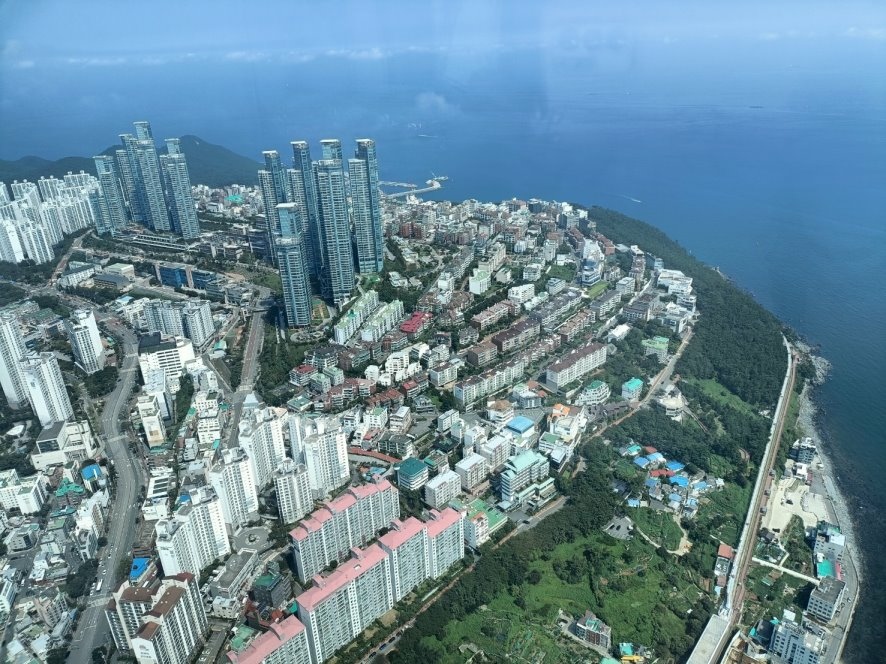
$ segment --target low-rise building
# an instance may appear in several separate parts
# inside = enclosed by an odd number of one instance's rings
[[[574,626],[575,634],[580,638],[593,645],[598,646],[607,650],[611,647],[611,627],[607,625],[588,610],[583,617],[577,620]]]
[[[458,497],[461,485],[461,477],[454,471],[448,468],[432,479],[428,481],[424,488],[424,498],[426,503],[433,508],[438,509],[445,507],[450,501]]]
[[[546,382],[556,389],[560,389],[571,383],[579,380],[592,371],[605,363],[607,352],[606,346],[595,342],[592,342],[572,351],[549,366],[546,372]]]
[[[643,389],[643,381],[638,378],[634,377],[623,383],[621,392],[622,400],[633,402],[639,400]]]
[[[410,457],[402,461],[397,467],[397,483],[400,488],[412,491],[418,491],[428,482],[429,472],[428,466],[420,460]]]
[[[808,603],[807,611],[822,622],[827,623],[831,621],[839,609],[844,598],[846,586],[844,581],[831,577],[823,577],[818,586],[812,590]]]

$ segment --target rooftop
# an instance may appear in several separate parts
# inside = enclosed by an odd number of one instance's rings
[[[508,428],[521,434],[523,434],[534,426],[534,422],[530,419],[524,416],[516,416],[508,422],[507,427]]]
[[[387,554],[377,543],[361,551],[355,551],[355,557],[342,564],[333,572],[325,578],[317,576],[313,579],[315,585],[296,598],[300,611],[311,612],[324,602],[361,575],[366,572],[385,559]]]
[[[271,624],[268,631],[253,639],[250,644],[239,652],[230,652],[226,655],[233,664],[259,664],[267,659],[273,652],[305,630],[304,626],[296,616],[292,615],[278,623]],[[237,637],[231,640],[233,646]]]

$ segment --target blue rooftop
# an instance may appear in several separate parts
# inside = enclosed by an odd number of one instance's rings
[[[671,493],[668,497],[669,502],[681,502],[682,498],[679,493]]]
[[[627,500],[627,506],[630,507],[635,508],[640,507],[640,500],[635,498],[632,498]]]
[[[660,463],[666,460],[665,459],[664,455],[658,452],[654,452],[656,453],[649,454],[647,458],[648,458],[650,462],[655,463]]]
[[[147,569],[150,562],[150,558],[143,557],[133,558],[129,577],[131,582],[138,580]]]
[[[100,478],[102,475],[101,467],[96,464],[92,464],[85,467],[81,470],[81,475],[84,480],[90,480]]]
[[[670,484],[681,487],[687,487],[689,483],[688,478],[681,476],[675,476],[670,479]]]
[[[524,416],[516,416],[507,423],[507,428],[517,432],[523,434],[534,426],[534,422],[530,419]]]
[[[678,461],[671,461],[666,464],[666,468],[675,472],[677,472],[685,468],[684,464]]]
[[[647,478],[645,482],[645,486],[649,488],[653,488],[659,485],[660,481],[658,478]]]
[[[641,468],[644,468],[649,465],[649,460],[645,457],[640,456],[634,459],[633,463]]]

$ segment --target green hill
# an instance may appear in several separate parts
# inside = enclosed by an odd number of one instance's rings
[[[187,158],[192,183],[217,187],[235,183],[249,185],[254,185],[257,181],[257,171],[262,165],[258,162],[233,152],[221,146],[209,143],[196,136],[186,135],[181,137],[181,147]],[[81,170],[94,174],[95,168],[91,157],[70,156],[53,161],[34,156],[26,156],[14,161],[0,160],[0,181],[9,183],[15,180],[26,180],[36,181],[42,176],[51,176],[62,177],[69,171],[77,173]],[[110,146],[99,154],[112,154],[121,146]],[[165,154],[165,145],[159,151]]]

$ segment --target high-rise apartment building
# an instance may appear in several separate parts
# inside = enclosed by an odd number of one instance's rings
[[[404,521],[397,520],[392,523],[389,531],[380,537],[378,543],[389,555],[391,568],[390,579],[391,592],[395,603],[404,597],[429,576],[430,565],[427,534],[423,523],[414,517],[410,517]]]
[[[52,353],[32,353],[26,355],[21,362],[21,368],[30,403],[42,426],[46,427],[53,422],[63,421],[73,416],[73,410],[57,360]]]
[[[308,470],[310,485],[315,497],[322,498],[348,481],[350,475],[347,456],[347,438],[337,418],[323,417],[310,417],[292,416],[289,421],[292,457],[297,461],[305,464]]]
[[[86,374],[93,374],[104,368],[106,358],[104,348],[93,310],[79,309],[74,311],[69,319],[64,322],[66,330],[76,363]]]
[[[384,251],[378,168],[375,143],[372,139],[358,139],[355,158],[348,160],[348,166],[350,178],[351,200],[358,270],[361,273],[374,273],[383,271]]]
[[[21,362],[26,354],[26,349],[23,339],[18,319],[13,313],[5,312],[0,315],[0,384],[9,406],[16,410],[25,406],[28,402],[28,389],[24,379]]]
[[[221,500],[224,521],[234,530],[244,525],[254,518],[258,511],[258,498],[250,459],[241,447],[223,450],[220,460],[213,465],[209,473],[209,480]]]
[[[287,418],[286,409],[264,407],[256,402],[250,407],[247,401],[238,424],[238,444],[247,455],[256,487],[260,489],[264,487],[272,480],[274,472],[286,457],[286,452],[283,428]]]
[[[215,332],[215,326],[212,316],[211,306],[208,300],[192,300],[185,301],[181,308],[181,318],[184,335],[191,340],[195,347],[200,348],[210,340]]]
[[[354,268],[349,219],[342,162],[339,158],[324,159],[316,163],[316,177],[319,213],[325,242],[325,267],[328,278],[326,297],[337,305],[341,305],[349,299],[354,286]],[[341,144],[336,141],[338,147],[325,145],[329,141],[323,141],[324,154],[341,154]]]
[[[179,138],[166,139],[167,154],[160,157],[163,170],[169,214],[173,229],[185,239],[192,239],[198,237],[200,230],[195,204],[191,194],[191,184],[185,155],[181,150]]]
[[[277,214],[277,205],[284,203],[291,202],[292,196],[289,181],[278,152],[274,150],[262,152],[265,163],[265,169],[258,171],[259,181],[267,225],[268,245],[272,260],[276,260],[276,242],[280,233],[280,220]]]
[[[303,518],[314,506],[309,484],[307,468],[291,459],[287,458],[275,468],[273,477],[280,520],[284,525],[293,523]]]
[[[169,575],[188,572],[199,577],[201,570],[214,561],[229,554],[231,550],[224,519],[222,500],[211,487],[200,487],[181,497],[177,509],[170,518],[160,520],[155,524],[156,540],[156,549],[165,574]]]
[[[195,359],[193,344],[188,340],[180,337],[162,338],[159,332],[143,336],[139,340],[139,364],[143,379],[146,383],[148,376],[153,369],[160,369],[164,371],[168,391],[172,394],[176,394],[180,388],[179,378],[184,370],[185,365]]]
[[[400,513],[398,492],[386,479],[378,482],[350,488],[345,493],[316,510],[290,532],[298,577],[303,583],[324,569],[334,561],[343,560],[353,547],[363,545],[375,537],[380,529],[389,525]]]
[[[355,557],[341,565],[326,578],[314,578],[315,585],[297,598],[299,614],[306,628],[312,663],[319,664],[329,658],[335,651],[355,638],[376,619],[392,608],[394,603],[389,581],[389,557],[378,544],[354,552]]]
[[[144,314],[146,329],[149,333],[159,332],[166,336],[181,337],[185,336],[180,307],[177,302],[162,299],[148,300],[144,305]]]
[[[292,201],[299,205],[302,215],[303,228],[305,229],[305,241],[311,274],[321,279],[325,261],[325,246],[320,222],[313,163],[311,159],[309,144],[305,141],[293,141],[291,145],[293,152],[293,168],[289,172],[290,185],[292,193]]]
[[[118,161],[108,155],[101,155],[93,157],[99,183],[99,189],[91,192],[89,198],[98,234],[114,233],[125,227],[127,220],[127,206],[121,186],[121,182],[117,167],[118,163],[125,165],[126,173],[130,173],[130,162],[122,157],[119,153],[128,154],[124,151],[118,151]]]
[[[5,219],[0,219],[0,260],[15,263],[19,263],[25,259],[25,254],[15,224],[11,220]]]
[[[205,636],[208,631],[208,623],[196,579],[190,574],[180,574],[162,591],[157,602],[141,618],[141,626],[131,640],[131,651],[139,664],[187,664],[199,653],[205,642]]]
[[[281,235],[276,240],[277,262],[281,279],[287,324],[290,327],[304,327],[311,324],[312,300],[309,270],[309,262],[304,235],[301,225],[301,214],[296,203],[285,203],[277,206],[277,215],[280,221]]]
[[[231,664],[312,664],[305,626],[293,614],[281,621],[271,624],[266,632],[258,636],[244,649],[240,651],[228,651],[227,657]]]

